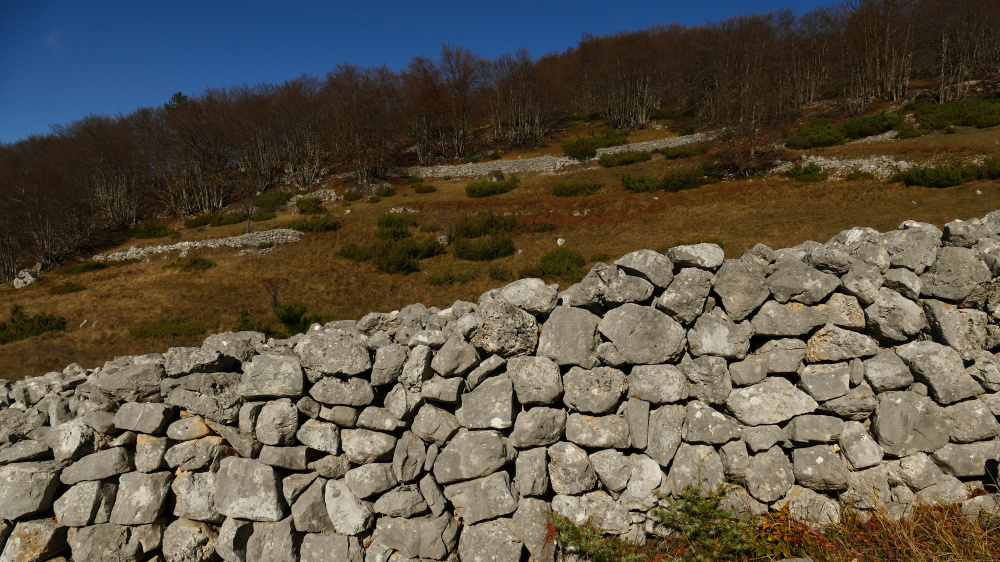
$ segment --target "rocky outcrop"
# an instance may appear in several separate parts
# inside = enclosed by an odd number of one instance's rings
[[[642,542],[654,525],[649,511],[690,485],[727,488],[729,506],[755,513],[789,504],[791,516],[815,526],[827,525],[844,507],[902,515],[912,503],[965,503],[966,514],[996,508],[998,495],[968,499],[970,489],[989,483],[989,467],[1000,458],[1000,283],[999,211],[980,221],[950,223],[945,231],[909,221],[891,234],[853,228],[828,241],[775,251],[759,245],[739,259],[726,260],[717,245],[701,244],[629,254],[612,265],[598,264],[584,280],[562,292],[539,280],[522,280],[443,310],[419,305],[315,327],[286,341],[247,332],[212,335],[202,346],[116,359],[95,370],[77,366],[0,386],[0,560],[36,559],[209,561],[290,560],[554,560],[559,549],[545,528],[549,511],[596,526],[604,532]]]

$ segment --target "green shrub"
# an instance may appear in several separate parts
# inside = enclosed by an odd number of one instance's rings
[[[796,163],[791,169],[785,172],[786,176],[800,182],[806,183],[813,182],[822,181],[826,179],[827,175],[822,173],[822,168],[814,162],[810,162],[804,166],[800,163]]]
[[[387,214],[380,217],[377,222],[378,229],[376,235],[381,238],[387,238],[397,240],[413,236],[408,229],[417,226],[417,221],[411,214]]]
[[[442,276],[431,276],[428,280],[429,284],[434,286],[451,285],[458,283],[464,283],[472,280],[474,276],[464,273],[456,273],[454,274],[449,274]]]
[[[829,119],[817,117],[811,120],[809,124],[803,126],[786,138],[786,146],[798,150],[837,145],[843,143],[845,139],[844,133],[833,125]]]
[[[323,205],[321,199],[313,197],[300,199],[296,203],[296,207],[301,214],[321,214],[327,212],[326,208]]]
[[[185,228],[198,228],[206,226],[216,227],[242,223],[247,219],[245,213],[233,212],[224,214],[216,213],[201,215],[185,220],[184,224]]]
[[[601,262],[608,263],[613,260],[613,256],[609,253],[605,252],[597,253],[591,255],[590,262]]]
[[[648,151],[625,151],[611,154],[604,154],[598,159],[598,163],[604,167],[615,167],[629,165],[650,160],[652,156]]]
[[[920,125],[928,130],[940,130],[945,129],[949,126],[964,126],[982,128],[1000,126],[1000,98],[995,98],[966,99],[937,104],[935,103],[919,102],[906,107],[905,110],[912,111]]]
[[[412,176],[405,179],[409,182],[411,186],[415,186],[424,182],[424,178],[420,177]]]
[[[566,115],[563,119],[566,121],[583,121],[589,123],[601,119],[601,113],[597,111],[592,111],[590,112],[581,113],[577,113]]]
[[[8,321],[0,322],[0,345],[24,339],[52,331],[62,331],[66,329],[67,322],[65,318],[43,313],[28,316],[21,305],[11,305]]]
[[[186,272],[203,271],[215,266],[216,264],[209,259],[198,257],[187,257],[183,258],[179,258],[165,267],[177,269]]]
[[[408,274],[419,270],[419,260],[425,259],[438,255],[444,251],[444,247],[435,240],[430,239],[419,242],[412,239],[405,239],[366,246],[359,246],[355,244],[350,244],[344,247],[338,252],[339,256],[358,262],[372,261],[378,271],[385,273],[397,273]]]
[[[897,139],[907,139],[916,138],[930,133],[933,129],[924,125],[916,126],[906,120],[897,127]]]
[[[58,274],[78,274],[108,268],[107,264],[102,262],[87,261],[71,265],[65,266],[55,271]]]
[[[420,232],[428,233],[432,233],[441,231],[442,227],[440,225],[431,223],[433,224],[428,224],[422,225],[419,227]]]
[[[749,555],[754,551],[750,535],[755,528],[751,523],[740,521],[731,512],[719,508],[726,492],[722,486],[715,490],[707,493],[694,486],[689,486],[683,490],[679,499],[666,499],[667,507],[652,509],[652,514],[666,527],[678,531],[672,536],[673,546],[680,548],[682,553],[674,559],[696,562],[714,562],[718,560],[728,560]]]
[[[579,282],[587,272],[583,269],[586,264],[586,260],[583,255],[578,252],[565,247],[560,247],[549,251],[540,258],[537,268],[538,277],[573,282]]]
[[[488,180],[472,182],[466,186],[466,195],[470,198],[481,198],[504,194],[518,187],[519,179],[516,175],[510,175],[507,179],[500,181],[488,181]]]
[[[145,221],[131,231],[131,236],[135,238],[144,239],[149,239],[167,237],[175,238],[181,235],[175,230],[171,229],[164,224],[156,221]]]
[[[420,194],[436,192],[438,190],[435,186],[428,184],[421,184],[414,185],[414,192]]]
[[[627,144],[627,136],[624,132],[612,129],[604,129],[598,135],[591,132],[589,136],[573,140],[568,140],[562,141],[562,147],[566,156],[579,160],[583,160],[595,157],[597,148],[603,148]]]
[[[329,216],[319,216],[306,219],[297,219],[292,221],[288,224],[288,228],[304,232],[325,232],[338,230],[340,225],[339,221]]]
[[[360,200],[364,196],[359,191],[351,190],[347,190],[342,197],[343,201],[351,202]]]
[[[454,243],[454,254],[456,258],[472,261],[489,261],[514,254],[516,250],[513,240],[509,235],[501,234],[482,238],[471,239],[465,238],[457,238]]]
[[[695,134],[695,130],[694,126],[689,126],[682,127],[678,132],[679,136],[689,136]]]
[[[876,114],[861,115],[853,118],[842,124],[839,128],[846,138],[851,139],[863,138],[878,135],[891,130],[899,126],[905,121],[901,114],[888,112],[881,112]]]
[[[621,185],[627,190],[634,193],[645,193],[654,192],[660,190],[661,182],[657,178],[646,176],[632,176],[629,174],[623,174],[621,177]]]
[[[262,242],[257,245],[257,249],[260,250],[264,250],[273,248],[276,244],[273,242]]]
[[[160,320],[155,322],[134,327],[128,330],[133,337],[149,339],[197,335],[204,333],[207,328],[204,324],[196,322],[190,322],[180,319],[174,319],[172,320]]]
[[[360,262],[367,261],[371,256],[371,246],[361,246],[352,243],[345,246],[338,251],[339,256],[353,261]]]
[[[501,157],[500,151],[495,150],[490,153],[489,158],[492,160],[499,160]]]
[[[503,281],[508,281],[513,279],[513,272],[509,269],[498,266],[491,266],[488,271],[488,275],[490,279],[494,280]]]
[[[903,174],[903,181],[906,185],[939,188],[956,186],[966,182],[984,178],[986,172],[983,167],[975,164],[966,164],[957,163],[949,165],[911,168]]]
[[[396,195],[396,189],[390,185],[382,185],[375,190],[374,195],[383,198],[391,197]]]
[[[605,185],[600,182],[572,181],[570,182],[559,182],[553,187],[552,194],[557,197],[572,197],[589,196],[594,195],[600,191]]]
[[[213,214],[207,214],[203,215],[199,215],[185,220],[183,224],[185,228],[192,229],[204,227],[210,225],[214,216]]]
[[[469,155],[462,160],[463,163],[477,163],[481,160],[477,157],[472,155]]]
[[[515,217],[502,215],[491,211],[487,211],[465,216],[454,226],[454,236],[461,238],[477,238],[489,235],[495,235],[503,233],[509,233],[513,231],[516,225],[516,221]]]
[[[689,144],[662,148],[657,151],[667,159],[678,159],[692,157],[707,153],[709,147],[705,144]]]
[[[62,295],[82,291],[86,289],[86,286],[71,282],[65,282],[65,283],[49,288],[49,294],[54,295]]]
[[[676,192],[696,188],[702,185],[713,183],[713,179],[707,176],[704,166],[696,168],[669,173],[661,180],[660,185],[661,189],[670,192]]]
[[[865,171],[853,170],[844,176],[845,181],[876,180],[876,176],[872,173]]]
[[[255,207],[259,210],[265,211],[271,214],[275,213],[288,203],[292,196],[291,192],[284,190],[274,190],[257,197],[254,202]]]
[[[365,200],[365,203],[372,204],[373,204],[377,203],[381,201],[381,197],[374,195],[372,195]]]
[[[994,157],[985,158],[981,167],[983,179],[994,180],[1000,180],[1000,158]]]
[[[590,521],[582,525],[577,525],[567,517],[554,514],[550,516],[556,540],[565,546],[566,550],[576,553],[581,559],[590,562],[643,562],[650,559],[643,553],[637,553],[638,545],[626,541],[616,536],[606,536]]]
[[[270,211],[262,209],[255,209],[253,214],[251,220],[255,222],[261,222],[271,220],[276,218],[276,214]]]
[[[262,320],[253,318],[244,306],[238,312],[238,317],[237,324],[234,331],[249,331],[262,333],[267,338],[277,337],[283,335],[279,330],[274,328],[270,323]]]
[[[315,323],[323,324],[323,319],[319,316],[306,316],[307,305],[301,302],[279,305],[274,311],[276,319],[284,326],[286,331],[289,336],[307,332],[310,326]]]

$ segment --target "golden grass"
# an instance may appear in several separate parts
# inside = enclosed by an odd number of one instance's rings
[[[188,273],[165,267],[177,256],[155,257],[149,261],[74,275],[49,274],[45,281],[21,290],[0,286],[0,321],[13,304],[23,305],[28,313],[47,312],[67,317],[68,330],[0,346],[0,377],[15,379],[61,369],[73,361],[92,368],[117,355],[162,352],[175,345],[198,345],[207,333],[234,329],[241,307],[261,318],[271,319],[264,279],[279,279],[279,301],[307,303],[309,314],[318,314],[329,320],[360,317],[369,311],[389,311],[416,302],[445,308],[458,299],[475,301],[481,293],[505,283],[489,279],[489,268],[496,265],[516,273],[534,264],[563,237],[567,246],[587,256],[603,253],[616,257],[641,248],[663,250],[677,244],[704,241],[718,242],[732,259],[759,242],[778,249],[810,240],[824,242],[845,228],[866,225],[882,231],[894,230],[902,220],[913,219],[941,225],[952,220],[979,217],[1000,207],[1000,183],[978,182],[946,189],[930,189],[869,181],[828,181],[797,187],[793,181],[780,178],[723,182],[680,193],[632,194],[621,189],[618,179],[623,170],[633,174],[661,175],[666,171],[694,163],[658,159],[613,170],[586,164],[563,176],[529,175],[517,190],[500,196],[473,200],[463,194],[468,180],[425,180],[439,188],[435,193],[416,194],[405,181],[395,182],[399,194],[375,204],[356,202],[346,208],[335,202],[326,206],[342,225],[337,232],[308,234],[300,243],[280,245],[265,256],[236,257],[233,249],[191,252],[219,264],[207,271]],[[526,226],[515,230],[515,243],[521,253],[484,264],[458,260],[449,253],[421,262],[422,271],[407,276],[380,274],[368,263],[358,264],[336,256],[337,250],[349,243],[367,244],[375,241],[376,219],[397,205],[416,208],[419,224],[438,224],[444,230],[428,234],[413,230],[417,237],[442,235],[465,214],[483,210],[515,214]],[[167,318],[206,324],[206,334],[157,340],[134,338],[128,329]],[[550,192],[556,181],[602,181],[606,186],[598,196],[556,199]],[[182,231],[182,238],[147,241],[161,243],[231,236],[244,232],[244,224]],[[68,281],[84,284],[89,290],[63,295],[49,295],[50,288]],[[450,274],[471,274],[470,282],[433,286],[428,280]],[[296,215],[285,212],[272,221],[251,224],[255,231],[284,226]],[[975,148],[990,145],[1000,131],[972,131]],[[532,229],[550,223],[555,229],[540,234]],[[883,154],[883,149],[861,144],[870,154]],[[921,138],[932,148],[940,140]]]

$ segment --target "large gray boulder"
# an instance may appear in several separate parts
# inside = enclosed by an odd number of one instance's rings
[[[713,270],[717,269],[723,262],[725,258],[725,254],[722,248],[716,244],[708,243],[700,243],[698,244],[675,246],[666,251],[666,255],[673,263],[675,268],[697,268]]]
[[[739,322],[745,319],[758,308],[766,300],[770,293],[766,280],[765,269],[759,264],[746,261],[742,260],[726,260],[716,274],[713,283],[713,291],[720,297],[722,306],[733,321]]]
[[[717,411],[707,404],[697,400],[688,403],[686,422],[684,428],[684,438],[685,442],[715,444],[723,444],[739,437],[741,432],[736,420]]]
[[[677,359],[683,351],[686,339],[684,329],[669,317],[655,309],[634,304],[626,304],[608,312],[597,326],[600,333],[614,344],[626,363],[633,364],[654,364],[671,362]]]
[[[798,337],[811,333],[814,329],[826,323],[824,315],[815,308],[798,303],[781,304],[775,301],[768,301],[756,312],[751,321],[756,336]]]
[[[613,263],[628,274],[640,276],[645,279],[658,289],[667,289],[673,278],[673,264],[667,256],[651,250],[645,249],[626,254]]]
[[[245,398],[276,397],[298,398],[303,395],[304,383],[304,376],[299,359],[295,356],[274,354],[269,353],[255,356],[250,362],[244,364],[243,368],[244,374],[236,391]]]
[[[519,449],[552,445],[562,438],[566,427],[567,414],[564,410],[539,406],[528,409],[518,414],[510,438],[513,445]]]
[[[808,305],[816,304],[822,301],[840,285],[840,281],[836,276],[823,272],[811,267],[800,261],[786,261],[778,265],[773,273],[767,277],[767,284],[771,293],[779,303],[786,303],[792,301]]]
[[[507,375],[512,382],[519,403],[523,405],[532,405],[536,404],[547,405],[554,403],[563,393],[562,377],[558,365],[546,357],[514,357],[507,362]]]
[[[513,425],[515,408],[514,387],[509,377],[501,375],[485,380],[471,392],[461,395],[461,406],[456,412],[457,420],[464,426],[471,429],[507,429]]]
[[[927,327],[927,321],[924,313],[920,306],[896,292],[884,287],[878,291],[878,297],[873,304],[865,309],[867,327],[870,333],[884,343],[900,343],[906,341]]]
[[[210,472],[180,472],[171,484],[171,488],[176,498],[173,514],[186,519],[216,523],[221,523],[223,518],[215,508],[216,473]]]
[[[523,497],[519,500],[517,510],[513,517],[516,531],[532,558],[538,562],[553,562],[555,558],[556,544],[550,540],[548,533],[548,525],[551,509],[551,505],[547,502],[535,498]]]
[[[141,525],[153,523],[161,516],[165,507],[165,503],[170,490],[171,472],[159,472],[151,473],[131,472],[123,475],[119,478],[119,487],[114,506],[109,519],[110,523],[121,525]]]
[[[360,500],[352,493],[350,488],[344,480],[329,480],[326,485],[324,498],[329,516],[335,531],[340,534],[353,536],[361,534],[370,528],[373,522],[374,514],[370,503]]]
[[[173,521],[164,530],[162,542],[162,551],[166,562],[209,562],[214,559],[215,549],[215,543],[218,533],[216,527],[197,521],[181,518]]]
[[[704,355],[710,355],[722,357],[729,359],[744,359],[749,351],[750,339],[753,334],[749,323],[737,324],[730,319],[721,309],[716,309],[701,316],[696,320],[692,329],[688,333],[688,341],[691,353],[697,356]]]
[[[706,300],[711,292],[713,275],[710,271],[694,268],[686,268],[677,273],[670,285],[657,301],[655,305],[678,322],[688,324],[696,319],[703,311]]]
[[[505,472],[497,472],[485,477],[477,479],[445,486],[444,495],[453,505],[457,516],[462,519],[465,524],[470,525],[486,520],[492,519],[513,513],[517,508],[517,500],[512,496],[509,475]]]
[[[519,308],[537,316],[544,316],[550,313],[556,306],[558,293],[558,285],[547,285],[543,280],[535,278],[528,278],[515,281],[500,289],[500,295],[509,302]]]
[[[387,461],[392,458],[396,445],[396,438],[389,434],[363,429],[354,429],[341,431],[341,446],[348,459],[357,464],[364,464],[381,461]]]
[[[947,473],[959,478],[981,477],[986,475],[987,461],[996,461],[1000,456],[1000,440],[994,440],[975,443],[963,444],[950,443],[936,450],[932,455],[933,461]]]
[[[491,292],[481,297],[477,313],[482,317],[482,324],[472,332],[471,344],[487,355],[496,354],[506,358],[534,353],[539,342],[538,323],[533,315],[519,308],[499,294]]]
[[[17,522],[9,536],[0,556],[0,562],[39,562],[50,559],[67,548],[67,528],[51,518]]]
[[[543,446],[532,449],[521,450],[515,462],[515,483],[517,492],[521,496],[539,496],[547,494],[549,490],[547,451]]]
[[[166,379],[162,385],[165,402],[216,423],[230,424],[236,421],[243,400],[237,391],[241,376],[235,373],[198,373],[175,379]]]
[[[873,432],[877,441],[886,453],[895,457],[903,457],[918,452],[933,452],[947,444],[949,439],[949,429],[940,407],[935,404],[928,398],[909,391],[895,391],[884,393],[878,396],[879,404],[874,414]]]
[[[358,538],[336,534],[316,534],[310,533],[303,536],[300,548],[300,558],[302,562],[322,562],[328,560],[336,560],[346,562],[363,562],[365,557],[365,549],[362,543]]]
[[[952,348],[928,341],[910,343],[896,348],[896,353],[910,368],[917,380],[927,385],[933,398],[941,404],[949,404],[984,393],[984,389],[966,372],[960,354]]]
[[[851,472],[835,452],[827,445],[818,445],[812,447],[795,449],[792,454],[793,460],[793,472],[797,483],[802,486],[816,491],[831,492],[848,490]]]
[[[725,403],[733,388],[731,379],[725,358],[711,356],[703,356],[682,364],[682,369],[689,382],[688,389],[691,396],[712,404],[719,405]]]
[[[375,534],[378,543],[398,551],[401,555],[410,559],[421,559],[444,560],[455,547],[458,540],[460,528],[458,520],[449,515],[443,515],[438,517],[404,518],[383,517],[378,520]]]
[[[52,463],[18,463],[0,467],[0,519],[14,520],[43,511],[50,508],[59,485],[60,468]]]
[[[878,296],[878,290],[885,284],[885,279],[878,268],[859,260],[853,264],[847,274],[843,276],[841,283],[846,292],[856,297],[861,304],[866,306],[872,304]]]
[[[354,377],[343,379],[328,377],[324,377],[310,388],[309,393],[315,400],[324,404],[333,405],[342,405],[355,407],[368,406],[374,399],[374,391],[368,382],[360,377]]]
[[[202,348],[207,350],[219,352],[222,356],[227,356],[240,363],[250,361],[257,353],[257,347],[265,344],[266,339],[263,333],[248,331],[228,332],[210,335],[203,341]]]
[[[914,382],[913,375],[908,366],[890,349],[880,349],[878,353],[873,357],[864,361],[865,377],[875,392],[881,393],[887,391],[905,388]]]
[[[101,480],[131,471],[133,465],[128,452],[124,447],[115,447],[87,455],[66,468],[59,476],[63,484],[71,485],[86,480]]]
[[[674,458],[667,476],[666,486],[674,496],[680,496],[688,486],[693,486],[703,490],[715,490],[723,481],[725,477],[724,470],[720,456],[713,447],[706,445],[693,445],[682,442]]]
[[[950,441],[958,443],[966,443],[989,440],[1000,435],[1000,424],[983,401],[974,399],[957,403],[943,408],[943,417],[948,422],[950,429]]]
[[[599,416],[592,416],[573,413],[568,418],[566,424],[566,437],[568,441],[584,447],[605,449],[612,448],[620,449],[629,447],[630,443],[628,423],[624,417],[615,415]]]
[[[215,350],[203,348],[185,347],[171,348],[164,354],[164,368],[168,377],[177,377],[195,373],[225,372],[235,365],[234,359]]]
[[[899,267],[911,270],[917,274],[921,274],[934,263],[938,249],[941,245],[942,231],[931,224],[908,221],[900,225],[899,229],[885,234],[885,238],[892,267]]]
[[[866,428],[860,423],[856,421],[850,421],[845,424],[838,438],[838,443],[845,458],[853,469],[864,469],[878,464],[883,459],[883,451],[871,436]]]
[[[769,503],[777,500],[786,494],[794,482],[793,466],[780,448],[775,446],[751,458],[747,471],[746,482],[747,491],[760,502]]]
[[[158,403],[139,403],[129,402],[121,406],[114,416],[114,423],[117,428],[126,431],[133,431],[148,434],[161,434],[177,414],[177,408],[166,404]]]
[[[743,388],[734,389],[726,402],[727,406],[740,422],[747,425],[766,425],[780,423],[795,416],[813,412],[819,406],[814,399],[796,388],[784,378],[772,377],[759,384]]]
[[[628,387],[627,381],[624,373],[616,369],[608,367],[600,367],[590,370],[574,367],[564,376],[563,384],[565,393],[563,399],[567,406],[584,413],[601,414],[607,413],[617,407]]]
[[[878,346],[875,340],[865,335],[828,324],[812,335],[807,343],[805,359],[811,363],[840,361],[875,355],[878,351]]]
[[[949,346],[959,352],[964,359],[972,359],[977,351],[986,348],[988,336],[988,316],[985,312],[969,309],[961,309],[949,304],[927,299],[924,303],[924,311],[930,327],[932,336],[936,342]]]
[[[566,307],[556,307],[543,325],[537,352],[537,356],[549,358],[559,365],[577,365],[587,369],[598,365],[596,356],[597,340],[597,328],[602,319],[588,311],[580,308]]]
[[[119,402],[162,402],[160,383],[166,376],[162,363],[140,363],[128,365],[117,369],[106,369],[94,377],[90,377],[87,384],[96,388],[109,397]]]
[[[280,480],[275,470],[271,467],[254,460],[229,457],[220,463],[215,494],[216,508],[218,512],[229,517],[257,521],[279,521],[287,515],[287,507],[280,491]]]
[[[517,454],[510,440],[495,431],[463,431],[454,436],[438,455],[434,465],[434,475],[438,483],[445,484],[487,476],[513,461]]]
[[[920,276],[922,284],[922,296],[932,297],[947,301],[958,302],[966,298],[972,291],[974,287],[990,280],[992,276],[988,267],[978,256],[975,251],[969,248],[953,247],[943,247],[937,250],[937,257],[929,269]]]
[[[687,377],[677,366],[669,365],[638,365],[633,368],[627,380],[629,395],[655,405],[678,402],[689,396]]]
[[[302,367],[333,376],[354,376],[364,372],[372,367],[371,356],[363,336],[355,332],[345,331],[335,327],[325,327],[318,330],[311,330],[299,340],[294,349],[301,361]]]
[[[107,523],[117,494],[117,484],[111,482],[91,481],[86,481],[77,484],[68,489],[53,504],[53,511],[60,524],[68,526],[81,527],[94,524]]]

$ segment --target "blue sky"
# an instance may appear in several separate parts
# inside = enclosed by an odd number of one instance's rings
[[[267,82],[276,83],[305,73],[322,77],[340,61],[361,65],[384,64],[401,69],[415,54],[437,55],[443,42],[461,44],[489,58],[524,47],[535,57],[573,47],[583,32],[602,34],[672,22],[695,25],[742,13],[760,13],[788,6],[800,13],[831,2],[827,0],[705,0],[700,2],[634,0],[626,4],[606,0],[473,2],[467,1],[315,2],[288,0],[280,2],[214,0],[158,2],[131,1],[0,0],[0,142],[12,142],[30,135],[48,133],[52,124],[64,124],[89,114],[129,113],[138,107],[163,104],[176,90],[195,96],[208,88]]]

